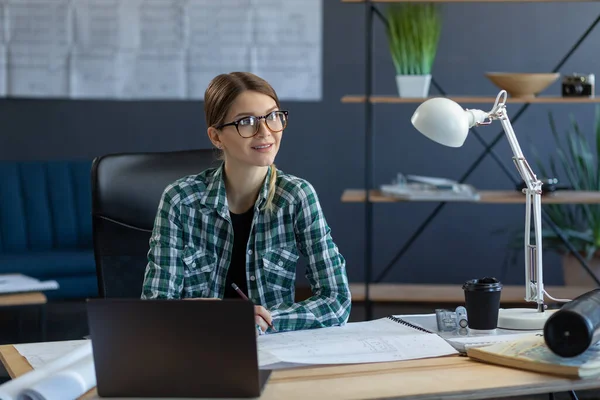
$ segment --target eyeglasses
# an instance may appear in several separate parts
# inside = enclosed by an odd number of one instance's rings
[[[287,125],[288,111],[278,110],[270,113],[264,116],[249,116],[241,118],[235,121],[217,126],[215,128],[220,130],[227,126],[235,126],[239,135],[244,138],[250,138],[254,136],[258,133],[260,125],[260,120],[264,118],[267,128],[274,133],[283,131]]]

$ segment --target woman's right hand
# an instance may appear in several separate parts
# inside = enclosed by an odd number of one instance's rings
[[[263,306],[259,306],[255,305],[254,307],[255,315],[255,320],[256,324],[260,326],[260,328],[264,333],[269,328],[269,324],[272,324],[272,319],[271,315],[268,310],[266,310]]]

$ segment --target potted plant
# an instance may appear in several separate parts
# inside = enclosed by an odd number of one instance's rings
[[[550,128],[556,145],[556,153],[549,158],[548,163],[544,163],[536,150],[532,148],[539,176],[548,177],[558,177],[561,171],[566,180],[566,184],[574,190],[589,191],[600,191],[600,165],[599,161],[600,143],[600,107],[596,107],[593,136],[595,143],[591,143],[574,118],[570,115],[570,126],[565,135],[558,134],[552,113],[549,113]],[[600,204],[547,204],[543,206],[547,211],[550,218],[563,233],[576,250],[583,256],[591,270],[600,277]],[[545,226],[543,230],[543,245],[545,249],[552,249],[563,255],[563,272],[565,285],[580,286],[596,286],[594,282],[577,260],[569,251],[558,235],[550,227]]]
[[[436,3],[396,3],[388,6],[386,11],[388,43],[396,73],[396,81],[400,97],[408,97],[423,98],[428,96],[431,78],[431,70],[436,55],[441,29],[441,13],[439,7]]]

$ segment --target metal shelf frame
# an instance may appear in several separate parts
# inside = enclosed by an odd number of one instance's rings
[[[380,282],[389,272],[436,217],[445,206],[447,202],[440,202],[434,210],[430,213],[378,276],[373,281],[373,203],[367,198],[364,203],[365,211],[365,222],[364,285],[366,321],[373,318],[372,302],[370,296],[370,284]],[[387,24],[385,16],[376,6],[377,1],[367,0],[361,0],[365,9],[365,99],[370,99],[373,94],[373,22],[376,16],[382,23]],[[374,157],[373,101],[364,101],[365,124],[364,128],[365,134],[364,152],[365,166],[364,189],[367,194],[373,189],[374,173],[373,163]],[[476,129],[472,127],[471,132],[485,148],[458,181],[463,183],[489,154],[515,186],[518,182],[512,171],[507,168],[493,149],[505,135],[502,129],[490,143],[486,142]],[[575,249],[561,230],[553,222],[544,208],[542,212],[543,221],[548,226],[561,238],[565,245],[595,282],[600,287],[600,281],[591,270],[584,259]],[[600,21],[600,13],[594,21],[585,31],[550,72],[558,72],[595,28]],[[510,119],[514,125],[532,103],[524,103]],[[443,97],[448,95],[436,80],[432,77],[431,83]],[[485,0],[480,0],[476,1],[484,4]]]

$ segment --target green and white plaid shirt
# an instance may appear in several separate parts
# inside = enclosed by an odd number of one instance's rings
[[[332,239],[314,188],[305,180],[278,171],[273,213],[262,211],[268,192],[270,170],[256,202],[254,216],[246,254],[246,273],[248,285],[248,297],[257,305],[261,305],[271,312],[274,327],[280,331],[314,328],[346,324],[350,313],[351,299],[345,267],[345,261]],[[223,298],[227,273],[232,254],[233,235],[221,165],[198,174],[179,179],[165,189],[159,205],[150,245],[141,299]],[[294,302],[296,270],[299,253],[308,258],[306,274],[314,296],[301,302]]]

